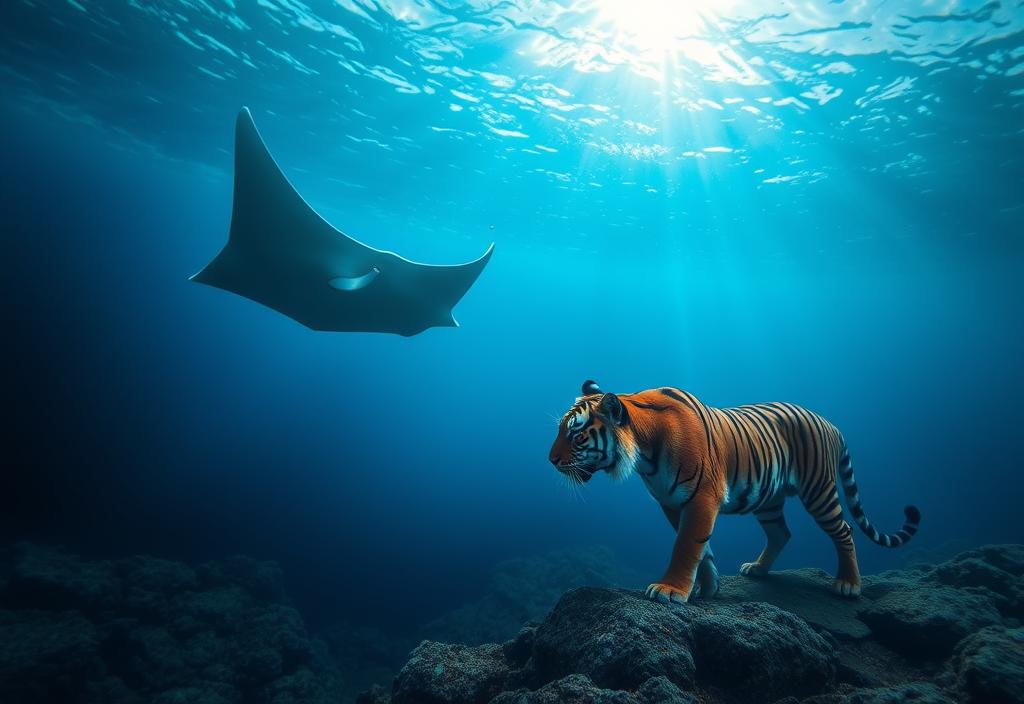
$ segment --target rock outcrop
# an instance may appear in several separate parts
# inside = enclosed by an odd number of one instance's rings
[[[824,704],[952,704],[999,704],[1024,700],[1024,545],[988,546],[965,552],[937,565],[921,565],[865,577],[861,599],[849,600],[832,594],[828,574],[810,569],[776,573],[761,579],[725,575],[718,598],[677,605],[651,603],[638,590],[619,588],[599,553],[508,562],[496,571],[491,591],[477,601],[432,623],[428,632],[454,634],[472,642],[410,641],[410,634],[385,633],[366,626],[327,632],[330,648],[310,635],[298,611],[287,601],[276,565],[239,557],[196,566],[146,557],[86,561],[59,551],[24,544],[0,552],[0,703],[284,704],[347,702],[371,673],[391,682],[359,694],[361,704]],[[502,643],[472,643],[487,632],[503,634]],[[487,615],[481,626],[472,626],[471,614]],[[535,617],[513,633],[514,622]]]
[[[283,704],[340,701],[337,676],[320,643],[309,636],[298,612],[285,599],[277,566],[241,557],[206,564],[194,569],[183,564],[145,557],[111,561],[85,561],[58,551],[22,544],[8,552],[0,567],[0,700],[6,704],[139,702],[225,704],[244,702]]]
[[[386,629],[343,622],[331,625],[322,632],[333,660],[341,672],[347,692],[357,693],[375,682],[391,682],[413,650],[423,638],[440,643],[470,645],[503,642],[513,638],[525,623],[542,619],[568,590],[582,586],[639,586],[645,583],[643,575],[622,568],[611,550],[600,545],[570,550],[557,550],[538,555],[503,560],[494,565],[482,589],[475,598],[422,624],[410,624],[404,629]]]
[[[458,704],[544,704],[559,702],[598,704],[645,704],[652,702],[855,704],[1024,702],[1024,630],[1019,621],[1024,580],[1024,546],[1008,545],[971,550],[936,566],[921,565],[865,578],[862,598],[849,601],[829,592],[830,576],[816,569],[781,572],[760,580],[724,576],[719,598],[682,605],[653,604],[635,590],[584,586],[567,592],[541,622],[528,625],[504,645],[452,646],[425,640],[417,647],[389,690],[378,687],[361,696],[366,704],[452,702]]]
[[[999,704],[1024,701],[1024,628],[989,627],[967,637],[958,645],[952,664],[957,677],[957,685],[964,701],[980,704],[984,703]]]

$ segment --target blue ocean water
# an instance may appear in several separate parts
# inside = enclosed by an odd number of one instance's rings
[[[588,377],[617,392],[674,384],[717,406],[783,399],[814,409],[839,426],[850,444],[866,510],[880,529],[897,529],[905,503],[919,504],[925,518],[912,546],[890,552],[859,539],[861,567],[868,572],[902,564],[913,551],[1023,539],[1018,520],[1024,300],[1024,5],[1018,2],[657,2],[605,0],[438,2],[419,0],[101,2],[12,0],[0,7],[0,54],[5,382],[9,421],[0,525],[4,538],[59,543],[97,557],[141,552],[192,560],[242,553],[282,563],[289,590],[309,613],[356,622],[420,622],[476,597],[498,560],[604,544],[642,574],[661,575],[673,537],[639,480],[616,485],[599,476],[577,496],[546,462],[556,423]],[[365,242],[429,264],[468,261],[496,243],[494,259],[454,312],[462,326],[413,336],[317,333],[250,301],[187,281],[224,245],[230,216],[233,116],[248,105],[271,151],[300,193],[335,226]],[[834,549],[796,504],[787,510],[794,537],[778,565],[834,568]],[[756,555],[764,540],[753,518],[725,516],[714,533],[718,563],[728,572]]]

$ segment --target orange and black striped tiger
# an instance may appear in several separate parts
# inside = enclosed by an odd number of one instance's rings
[[[916,533],[921,515],[916,507],[906,506],[904,527],[896,534],[880,534],[865,517],[854,478],[849,452],[840,432],[824,418],[791,403],[769,403],[719,409],[707,406],[685,391],[666,387],[622,395],[602,392],[592,380],[583,383],[582,395],[562,418],[549,458],[558,470],[577,483],[585,483],[598,471],[606,471],[619,480],[637,472],[660,507],[677,533],[670,563],[662,579],[647,588],[648,597],[661,601],[686,601],[693,593],[708,598],[718,591],[718,574],[709,542],[718,514],[754,513],[767,535],[767,545],[755,561],[741,565],[741,573],[754,577],[766,574],[790,537],[782,508],[786,497],[796,496],[836,545],[839,564],[833,589],[843,596],[858,596],[860,580],[852,532],[842,515],[836,480],[838,473],[851,515],[871,541],[890,548],[904,544]]]

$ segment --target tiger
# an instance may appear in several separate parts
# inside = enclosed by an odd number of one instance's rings
[[[549,461],[572,482],[583,485],[601,470],[619,481],[637,473],[664,513],[676,534],[668,567],[661,579],[646,588],[647,598],[676,604],[694,597],[711,598],[719,591],[719,576],[710,542],[717,515],[754,513],[766,535],[766,546],[755,560],[742,564],[739,572],[750,577],[766,576],[791,536],[782,509],[787,497],[796,496],[835,545],[839,565],[832,587],[842,597],[858,597],[861,581],[851,527],[844,519],[837,486],[838,475],[850,514],[873,543],[892,548],[906,544],[918,530],[921,512],[913,505],[905,507],[905,524],[896,534],[880,533],[869,521],[862,507],[847,445],[837,428],[817,414],[790,403],[766,403],[719,409],[708,406],[686,391],[665,387],[627,394],[604,393],[592,379],[582,384],[582,394],[559,421],[558,433],[549,454]]]

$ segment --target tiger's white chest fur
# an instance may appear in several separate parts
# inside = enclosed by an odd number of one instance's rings
[[[655,465],[647,461],[641,456],[636,463],[635,471],[640,476],[652,498],[666,508],[677,509],[689,498],[689,490],[681,484],[674,486],[676,480],[675,471],[666,466],[664,462],[659,462]]]

